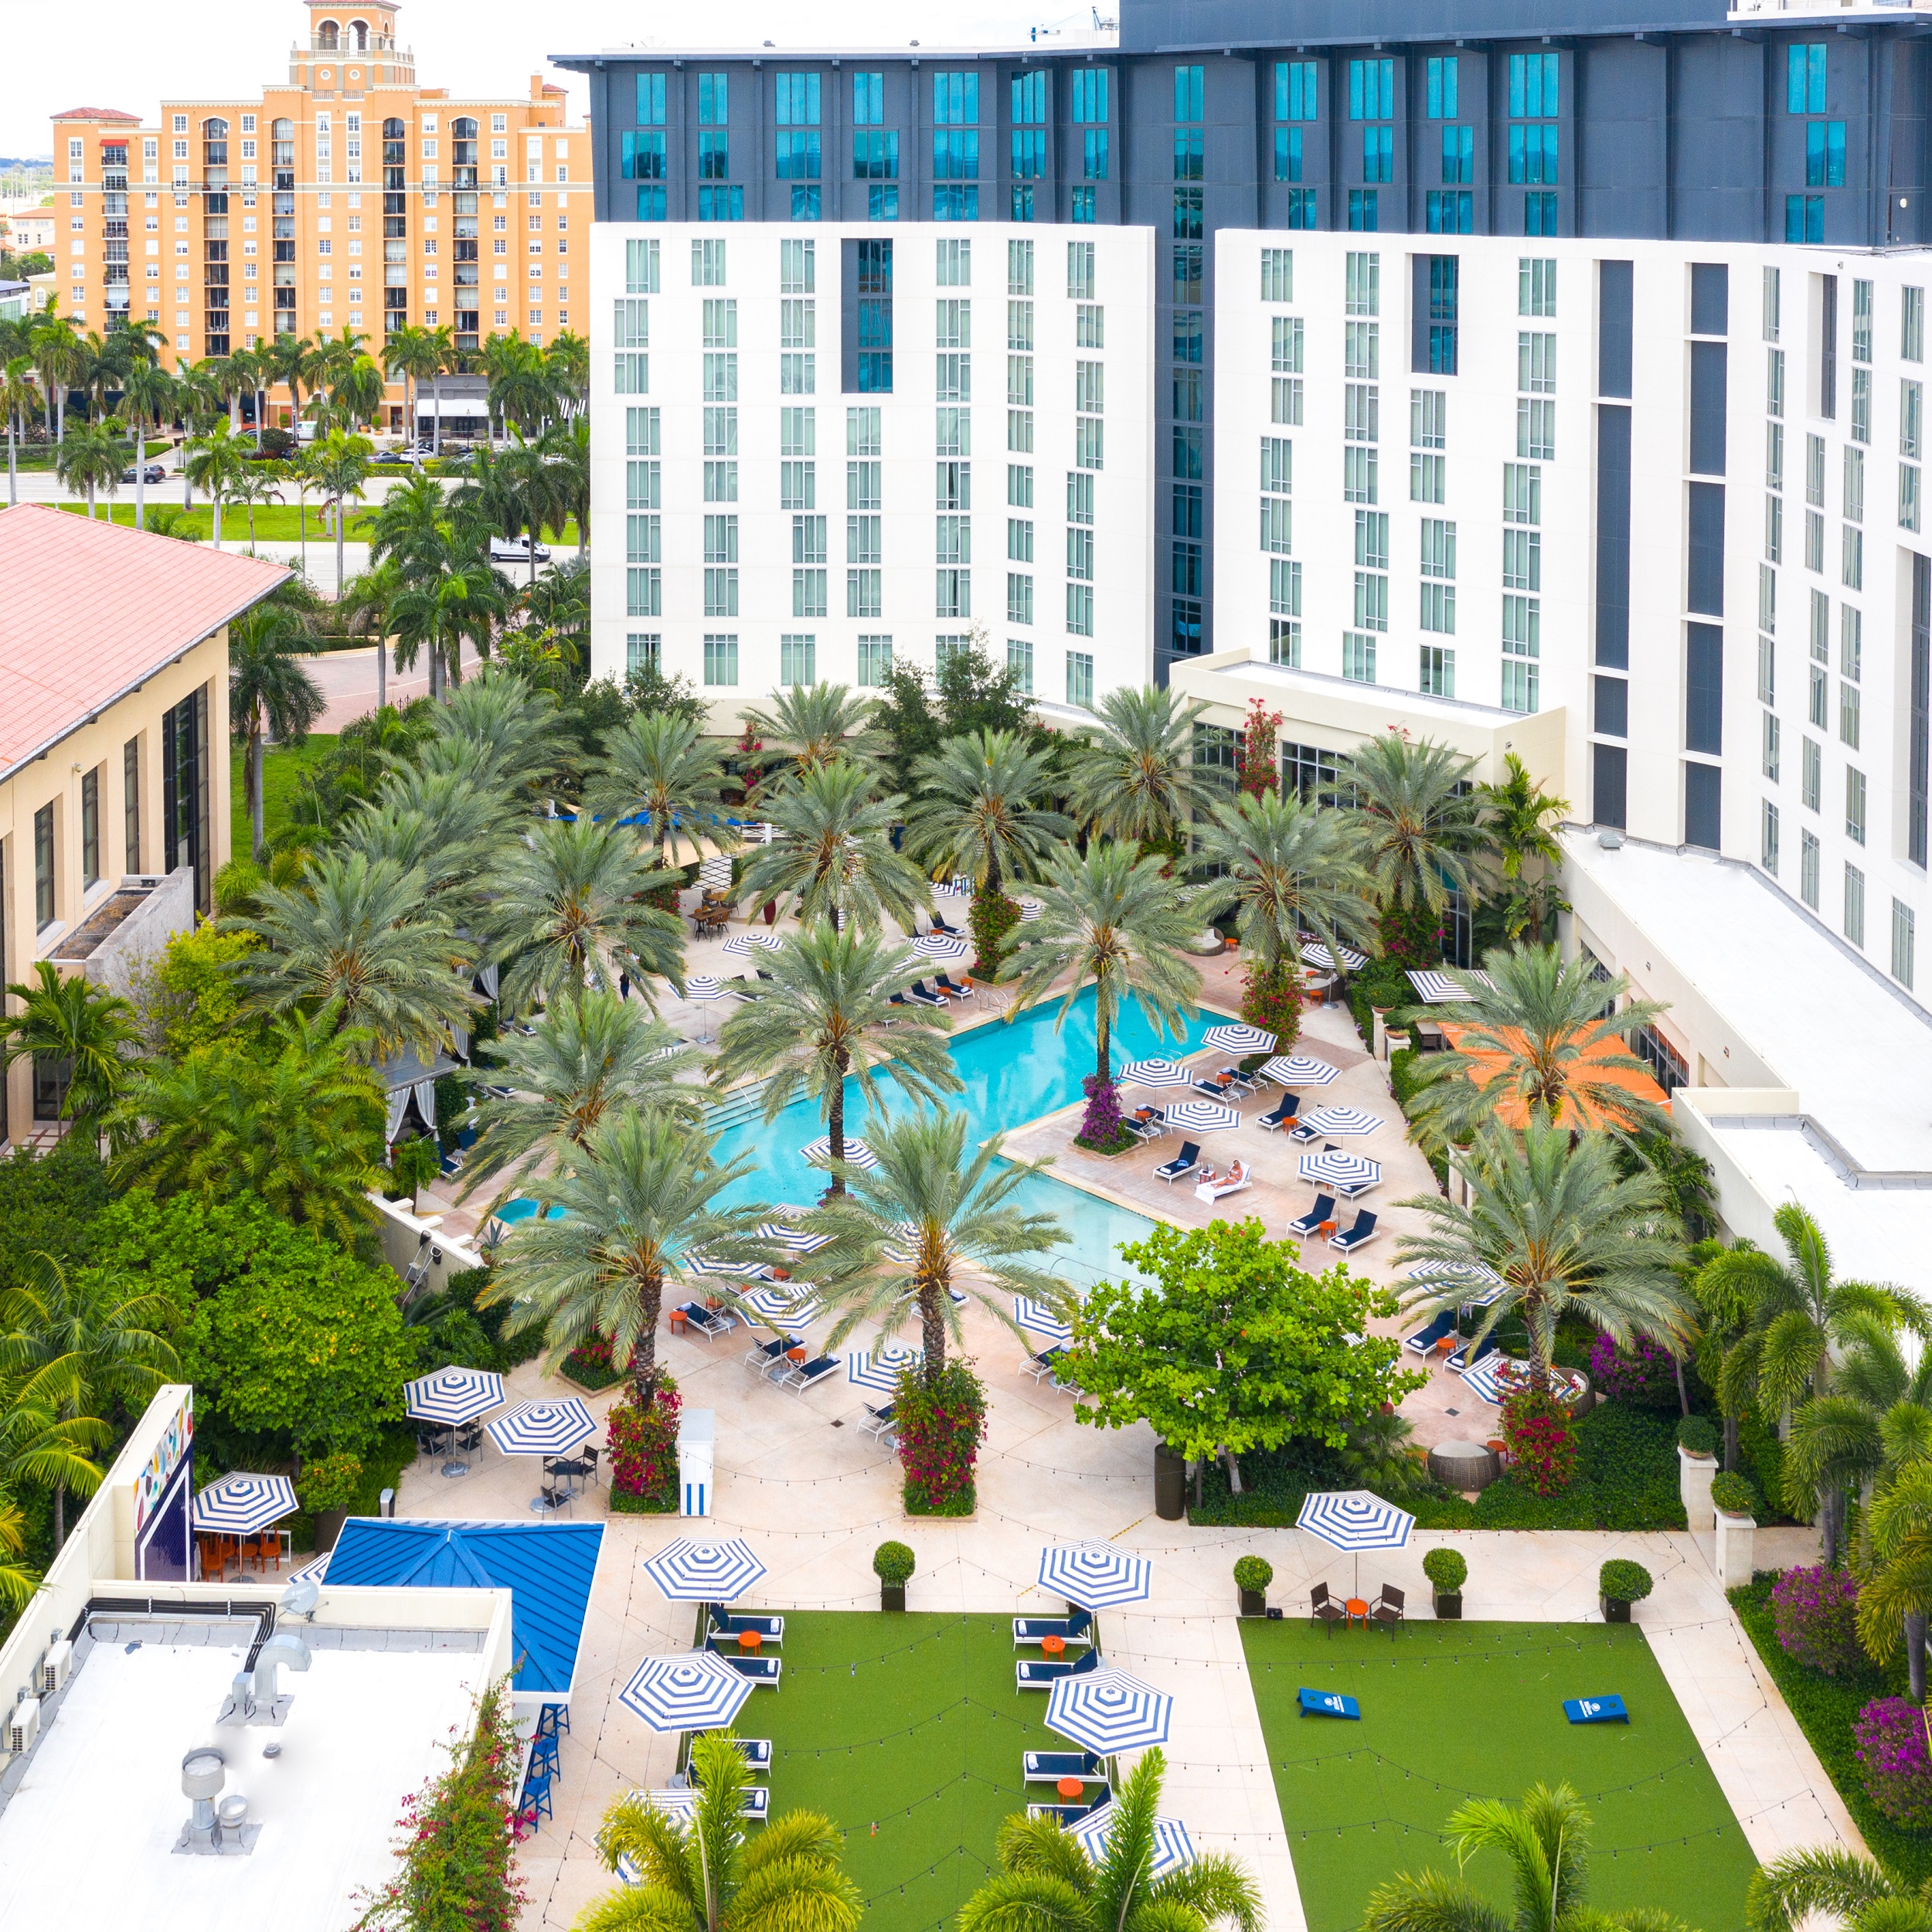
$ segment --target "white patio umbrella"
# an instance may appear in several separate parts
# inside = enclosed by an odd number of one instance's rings
[[[1172,1698],[1123,1671],[1103,1667],[1056,1679],[1051,1686],[1046,1722],[1049,1729],[1102,1757],[1148,1748],[1167,1741],[1172,1719]]]
[[[849,1135],[844,1140],[844,1155],[848,1165],[862,1170],[876,1168],[878,1159],[863,1141]],[[821,1136],[799,1149],[800,1157],[809,1163],[821,1165],[830,1162],[831,1147],[829,1136]]]
[[[647,1658],[619,1695],[619,1701],[655,1732],[680,1733],[711,1730],[729,1725],[756,1688],[752,1680],[708,1648],[685,1653]]]
[[[824,1313],[822,1304],[783,1286],[765,1286],[751,1291],[740,1298],[744,1306],[764,1321],[787,1331],[808,1327]]]
[[[917,935],[909,942],[912,948],[925,957],[937,963],[953,963],[967,957],[972,949],[965,940],[950,934],[927,933]]]
[[[1296,1525],[1338,1550],[1352,1553],[1355,1558],[1355,1595],[1359,1596],[1359,1552],[1405,1547],[1414,1526],[1414,1517],[1368,1490],[1311,1493],[1305,1497]]]
[[[504,1402],[504,1385],[500,1374],[451,1365],[405,1384],[406,1413],[410,1419],[444,1427],[457,1427],[475,1420]]]
[[[1014,1298],[1015,1318],[1021,1327],[1056,1345],[1065,1346],[1073,1340],[1070,1325],[1052,1313],[1032,1298],[1017,1295]]]
[[[1475,997],[1471,990],[1444,971],[1432,969],[1409,971],[1406,975],[1421,998],[1427,1004],[1445,1004],[1465,1002]],[[1472,971],[1464,975],[1488,985],[1494,984],[1485,973]]]
[[[1225,1024],[1209,1027],[1202,1036],[1202,1046],[1243,1056],[1261,1053],[1271,1053],[1277,1043],[1277,1035],[1246,1024]]]
[[[1380,1118],[1363,1110],[1349,1106],[1332,1106],[1321,1108],[1304,1117],[1302,1124],[1318,1134],[1346,1136],[1366,1134],[1377,1131],[1385,1124]]]
[[[1090,1611],[1145,1600],[1151,1594],[1151,1561],[1111,1543],[1050,1543],[1043,1549],[1039,1572],[1040,1586]]]
[[[484,1427],[500,1452],[505,1455],[561,1456],[585,1444],[595,1432],[596,1423],[583,1402],[572,1397],[555,1401],[526,1402],[486,1423]],[[530,1505],[534,1510],[549,1507],[541,1494]]]
[[[1326,1150],[1301,1156],[1298,1169],[1301,1179],[1317,1183],[1326,1183],[1345,1189],[1360,1189],[1379,1183],[1382,1178],[1381,1164],[1368,1158],[1340,1150]]]
[[[1301,948],[1301,958],[1307,963],[1324,971],[1335,970],[1336,957],[1324,943],[1312,941],[1303,944]],[[1367,956],[1345,945],[1339,948],[1340,965],[1351,972],[1360,971],[1367,963]]]
[[[1022,923],[1029,923],[1038,919],[1043,911],[1043,902],[1029,896],[1022,896],[1017,902],[1020,909]]]
[[[896,1394],[901,1368],[917,1364],[923,1358],[923,1351],[887,1342],[871,1352],[853,1352],[846,1356],[848,1379],[855,1386],[889,1395]]]
[[[669,1543],[642,1566],[668,1599],[673,1601],[726,1604],[760,1581],[766,1573],[766,1567],[743,1539],[682,1536]]]
[[[1285,1087],[1318,1087],[1328,1085],[1339,1076],[1339,1070],[1328,1063],[1307,1055],[1298,1053],[1288,1056],[1275,1056],[1263,1063],[1260,1073]]]
[[[1202,1100],[1192,1100],[1175,1104],[1165,1110],[1169,1126],[1177,1129],[1202,1133],[1226,1130],[1238,1127],[1240,1117],[1236,1111],[1219,1103]]]
[[[1150,1881],[1192,1862],[1196,1855],[1185,1824],[1179,1818],[1158,1815],[1154,1821],[1153,1856],[1145,1875]],[[1071,1834],[1096,1864],[1104,1856],[1107,1843],[1120,1808],[1111,1802],[1089,1814],[1071,1828]]]
[[[787,942],[784,937],[768,930],[735,935],[723,942],[722,951],[734,957],[749,958],[757,950],[773,951],[782,949]]]
[[[219,1477],[193,1497],[192,1514],[194,1529],[207,1533],[241,1536],[256,1535],[298,1510],[299,1505],[293,1485],[286,1476],[236,1471]]]
[[[1185,1087],[1191,1085],[1195,1075],[1175,1060],[1157,1056],[1128,1062],[1120,1070],[1116,1083],[1158,1088]]]
[[[707,1017],[711,1004],[723,996],[724,991],[723,981],[716,975],[691,975],[685,981],[685,998],[699,1003],[706,1009]],[[699,1038],[707,1044],[715,1036],[703,1033]]]
[[[829,1235],[798,1230],[780,1223],[761,1223],[756,1230],[757,1236],[799,1255],[811,1253],[828,1243],[832,1238]]]

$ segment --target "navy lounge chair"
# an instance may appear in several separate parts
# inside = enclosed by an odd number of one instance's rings
[[[1198,1144],[1184,1141],[1177,1155],[1155,1170],[1155,1175],[1170,1184],[1192,1170],[1198,1164],[1200,1151]]]

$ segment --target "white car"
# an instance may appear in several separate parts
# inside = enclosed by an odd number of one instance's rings
[[[489,554],[492,563],[529,563],[532,554],[530,540],[527,535],[508,539],[498,534],[491,536]],[[539,543],[534,548],[535,560],[539,563],[548,563],[551,556],[547,546]]]

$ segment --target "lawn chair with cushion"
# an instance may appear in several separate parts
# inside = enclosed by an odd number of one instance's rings
[[[1446,1366],[1453,1372],[1464,1374],[1497,1350],[1498,1345],[1493,1335],[1484,1338],[1481,1342],[1466,1342],[1448,1356]]]
[[[789,1366],[781,1379],[781,1386],[800,1396],[832,1377],[841,1366],[838,1357],[828,1355]]]
[[[891,1433],[896,1406],[889,1403],[880,1408],[866,1403],[863,1406],[866,1419],[859,1424],[861,1434],[882,1440]]]
[[[1232,1083],[1222,1077],[1202,1077],[1192,1081],[1192,1090],[1208,1098],[1225,1102],[1236,1092]]]
[[[1054,1375],[1057,1362],[1065,1352],[1063,1345],[1056,1345],[1034,1355],[1023,1366],[1022,1371],[1037,1382]]]
[[[1359,1210],[1354,1223],[1349,1229],[1331,1237],[1328,1245],[1345,1253],[1350,1252],[1372,1240],[1376,1233],[1377,1215],[1371,1211]]]
[[[733,1639],[730,1648],[718,1648],[716,1651],[741,1674],[752,1679],[754,1683],[779,1688],[782,1670],[781,1659],[760,1655],[745,1655],[738,1651]]]
[[[1192,1170],[1199,1162],[1201,1150],[1197,1144],[1184,1141],[1177,1155],[1155,1170],[1155,1175],[1170,1184]]]
[[[1300,1104],[1299,1096],[1286,1093],[1274,1109],[1257,1117],[1256,1124],[1265,1131],[1274,1131],[1294,1123]]]
[[[755,1772],[769,1773],[773,1760],[773,1745],[769,1739],[733,1738],[733,1741],[748,1767]]]
[[[1331,1628],[1336,1621],[1346,1622],[1349,1613],[1342,1602],[1331,1597],[1325,1581],[1312,1585],[1311,1593],[1311,1622],[1320,1621]]]
[[[1091,1753],[1060,1751],[1029,1751],[1023,1753],[1024,1782],[1056,1782],[1064,1776],[1090,1779],[1100,1777],[1104,1772],[1104,1760]]]
[[[1244,1096],[1252,1096],[1257,1090],[1253,1077],[1243,1073],[1237,1066],[1228,1066],[1218,1070],[1216,1078],[1234,1091]]]
[[[702,1303],[693,1301],[683,1305],[676,1311],[682,1315],[690,1328],[704,1337],[708,1342],[719,1335],[729,1333],[733,1324],[731,1316],[726,1311],[706,1308]]]
[[[1145,1117],[1138,1112],[1123,1117],[1123,1125],[1143,1141],[1150,1141],[1165,1136],[1169,1131],[1164,1110],[1157,1107],[1144,1110]]]
[[[789,1349],[798,1345],[796,1338],[781,1335],[768,1342],[760,1342],[754,1338],[742,1359],[744,1366],[755,1367],[762,1374],[768,1376],[784,1362]]]
[[[972,988],[956,982],[944,972],[934,975],[934,986],[942,995],[957,1002],[964,1002],[974,997]]]
[[[1073,1663],[1043,1660],[1019,1660],[1015,1665],[1016,1688],[1021,1689],[1046,1689],[1061,1678],[1086,1674],[1100,1668],[1100,1655],[1097,1650],[1090,1649]]]
[[[1111,1787],[1103,1785],[1093,1801],[1061,1804],[1029,1804],[1026,1814],[1029,1819],[1052,1818],[1064,1828],[1070,1828],[1111,1801]]]
[[[1014,1641],[1016,1648],[1023,1645],[1039,1645],[1048,1636],[1056,1637],[1067,1643],[1092,1644],[1092,1620],[1090,1613],[1081,1608],[1063,1617],[1013,1618]]]
[[[905,990],[907,1002],[937,1009],[944,1007],[947,1002],[923,981],[915,981]]]
[[[748,1614],[733,1614],[723,1604],[714,1603],[706,1606],[713,1634],[735,1637],[745,1632],[756,1632],[763,1641],[776,1643],[783,1640],[784,1622],[783,1617]]]
[[[1393,1641],[1394,1633],[1393,1626],[1404,1621],[1406,1600],[1404,1592],[1396,1587],[1383,1584],[1376,1598],[1372,1602],[1368,1614],[1368,1621],[1372,1623],[1390,1626]]]
[[[1304,1239],[1317,1233],[1324,1223],[1333,1220],[1335,1211],[1335,1201],[1333,1196],[1318,1193],[1311,1208],[1304,1216],[1287,1224],[1286,1232]]]
[[[1426,1357],[1436,1350],[1439,1345],[1454,1332],[1456,1317],[1454,1309],[1444,1309],[1439,1311],[1426,1327],[1404,1339],[1403,1345],[1406,1350]]]

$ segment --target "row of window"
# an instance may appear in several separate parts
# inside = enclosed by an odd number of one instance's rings
[[[818,640],[815,634],[781,634],[778,683],[783,686],[811,685],[818,681]],[[702,638],[702,680],[706,687],[733,689],[739,684],[739,637],[735,634],[707,634]],[[855,641],[855,684],[876,689],[887,683],[894,662],[891,635],[860,635]],[[1094,698],[1093,653],[1070,649],[1064,653],[1066,698],[1068,704],[1091,709]],[[662,666],[662,634],[631,632],[627,636],[627,674],[659,672]],[[1035,645],[1031,640],[1008,640],[1007,662],[1023,696],[1034,696]],[[970,634],[937,637],[934,658],[942,666],[951,653],[972,648]]]
[[[1889,970],[1893,977],[1908,989],[1914,985],[1916,964],[1916,914],[1911,907],[1894,897],[1891,902]],[[1842,868],[1842,930],[1853,945],[1863,951],[1866,942],[1866,876],[1862,869],[1848,861]],[[1815,913],[1821,906],[1821,842],[1814,832],[1801,828],[1798,893],[1803,903]],[[1760,859],[1764,871],[1774,876],[1779,876],[1781,862],[1781,815],[1777,802],[1767,799],[1760,801]]]

